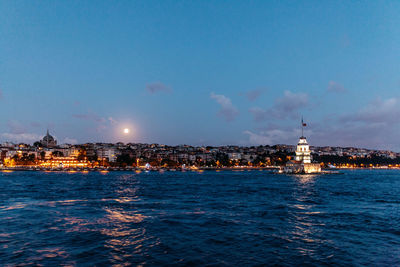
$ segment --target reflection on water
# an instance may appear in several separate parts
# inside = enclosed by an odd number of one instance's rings
[[[400,172],[387,173],[381,170],[370,173],[356,171],[336,176],[303,175],[293,176],[278,175],[257,171],[234,172],[224,171],[219,172],[207,171],[200,174],[196,172],[102,173],[0,173],[0,262],[13,266],[23,265],[36,266],[105,266],[148,265],[152,266],[175,265],[199,266],[208,265],[231,265],[235,266],[266,265],[379,265],[396,266],[400,265],[399,255],[400,239],[398,232],[400,225]]]
[[[22,209],[26,207],[28,205],[24,203],[14,203],[14,204],[7,206],[0,206],[0,209],[5,211],[18,209]]]
[[[303,174],[301,175],[293,175],[300,184],[306,184],[314,182],[316,178],[322,177],[321,175],[313,174]]]
[[[59,257],[66,258],[68,257],[68,253],[60,248],[45,248],[47,249],[42,249],[36,250],[37,253],[42,255],[40,257],[46,258],[50,258]]]
[[[76,265],[75,262],[68,261],[68,257],[70,256],[66,251],[59,247],[52,247],[54,248],[49,248],[39,249],[35,251],[35,255],[27,258],[25,262],[20,266],[33,266],[37,265],[37,262],[49,261],[56,260],[60,260],[64,262],[63,266],[72,266]]]
[[[98,241],[97,247],[102,244],[103,249],[110,255],[104,261],[123,266],[128,263],[128,259],[134,255],[142,255],[150,248],[159,244],[156,238],[146,233],[144,221],[147,217],[141,213],[135,208],[134,203],[142,201],[137,194],[139,183],[132,174],[123,174],[112,178],[112,182],[116,185],[105,189],[113,191],[102,193],[97,191],[94,198],[89,195],[85,198],[77,198],[53,200],[39,200],[28,197],[15,199],[17,201],[9,201],[8,205],[0,206],[0,211],[7,212],[18,210],[22,210],[23,216],[27,216],[25,222],[29,224],[37,220],[43,223],[44,228],[36,230],[36,234],[63,233],[65,237],[70,236],[74,239],[78,238],[89,242]],[[39,262],[45,262],[51,259],[65,259],[72,256],[60,247],[53,246],[38,249],[33,252],[34,256],[26,256],[20,263],[31,265],[35,265]],[[0,233],[0,246],[3,238],[6,241],[24,232]],[[14,250],[12,254],[29,254],[28,243],[23,244],[23,249]],[[70,264],[75,265],[76,261],[65,260],[64,265]],[[43,219],[33,216],[32,212],[44,215]],[[2,219],[15,220],[16,217],[9,216]],[[9,245],[3,244],[2,249],[9,249]],[[79,193],[80,197],[83,193],[78,190],[71,193]],[[99,237],[86,239],[87,235]],[[83,185],[87,188],[96,185]],[[107,197],[97,198],[99,194]],[[25,231],[30,229],[26,227]]]
[[[319,193],[317,188],[319,179],[324,179],[324,176],[312,174],[307,175],[299,175],[293,176],[297,185],[294,189],[293,194],[293,199],[296,204],[290,206],[292,207],[291,217],[289,221],[292,230],[290,234],[295,244],[293,248],[308,261],[322,262],[327,261],[334,256],[331,251],[334,246],[334,241],[329,239],[329,236],[326,232],[326,225],[320,221],[320,216],[323,212],[322,205],[324,200],[320,198]],[[326,247],[326,251],[322,250]]]
[[[145,256],[145,254],[150,248],[159,244],[156,238],[146,233],[144,221],[147,217],[140,213],[133,207],[127,209],[111,205],[104,208],[106,213],[104,219],[106,220],[104,224],[106,227],[100,230],[103,235],[107,236],[104,247],[109,250],[109,259],[114,266],[126,266],[130,265],[129,259],[133,257],[139,255]],[[119,179],[131,182],[136,181],[136,187],[116,187],[113,194],[118,197],[113,200],[122,204],[128,204],[142,201],[137,195],[138,186],[137,188],[137,182],[132,175],[123,175]],[[145,265],[145,262],[140,263]]]
[[[143,221],[145,217],[141,214],[139,214],[131,213],[131,215],[126,213],[127,212],[116,211],[118,210],[112,210],[108,208],[105,208],[105,211],[108,213],[107,218],[109,218],[111,222],[119,222],[130,223],[128,222],[135,223],[139,223]]]

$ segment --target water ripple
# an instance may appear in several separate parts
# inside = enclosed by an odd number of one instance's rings
[[[218,265],[370,265],[389,266],[400,265],[400,172],[388,170],[377,171],[353,171],[340,175],[320,176],[316,175],[288,176],[256,171],[147,173],[77,173],[0,172],[0,262],[7,266],[107,266]]]

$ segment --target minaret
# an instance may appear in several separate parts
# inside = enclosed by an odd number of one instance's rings
[[[49,129],[47,129],[46,140],[46,145],[48,148],[49,144],[49,138],[50,134],[49,133]]]

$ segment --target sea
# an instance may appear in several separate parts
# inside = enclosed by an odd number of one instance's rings
[[[343,170],[341,174],[321,175],[291,175],[275,174],[268,171],[239,171],[170,172],[89,172],[85,173],[41,172],[0,172],[0,266],[268,266],[272,265],[285,266],[400,266],[400,170]]]

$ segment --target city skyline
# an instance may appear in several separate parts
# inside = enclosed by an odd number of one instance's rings
[[[41,139],[47,127],[61,143],[116,142],[204,145],[255,145],[294,144],[301,134],[299,123],[302,114],[308,125],[305,134],[314,146],[347,146],[400,151],[400,143],[396,137],[400,126],[400,77],[398,73],[400,58],[400,38],[399,19],[400,4],[395,1],[359,3],[323,3],[316,1],[300,4],[285,2],[230,2],[229,6],[221,2],[119,2],[115,4],[97,1],[96,5],[79,2],[42,2],[38,3],[5,1],[0,3],[0,110],[5,117],[0,124],[0,142],[8,141],[32,143]]]

